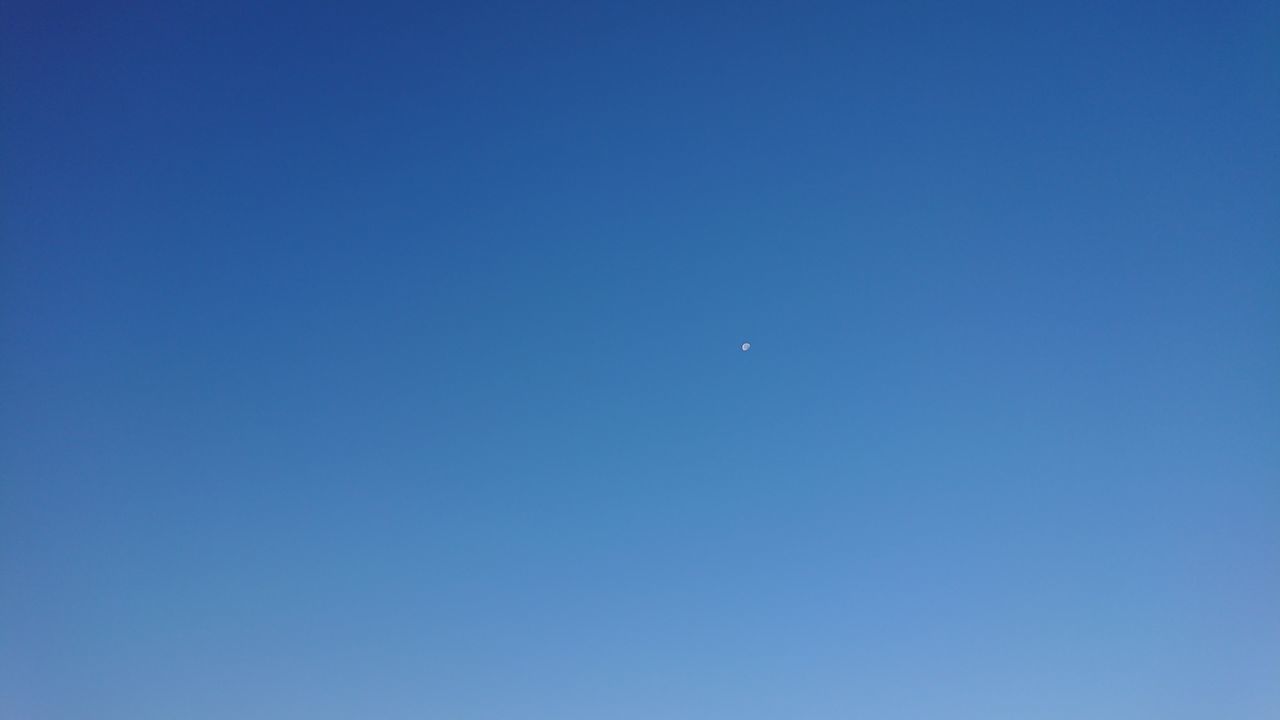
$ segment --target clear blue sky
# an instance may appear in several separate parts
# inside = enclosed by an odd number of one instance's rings
[[[47,720],[435,718],[454,720],[1280,718],[1280,10],[1271,2],[1136,3],[432,3],[14,2],[3,9],[0,544],[0,717]]]

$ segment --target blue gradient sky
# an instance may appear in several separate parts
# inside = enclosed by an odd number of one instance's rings
[[[975,718],[987,719],[1280,718],[1280,14],[1273,3],[701,3],[317,4],[12,2],[3,9],[3,184],[0,509],[0,716],[18,719],[433,718],[468,720]]]

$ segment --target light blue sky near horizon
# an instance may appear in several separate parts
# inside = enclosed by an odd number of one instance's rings
[[[1008,4],[855,3],[543,4],[255,4],[15,2],[0,10],[3,146],[0,285],[0,716],[20,718],[1019,718],[1272,718],[1280,711],[1280,14],[1268,2]]]

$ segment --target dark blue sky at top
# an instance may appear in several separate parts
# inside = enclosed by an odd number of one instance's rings
[[[1018,720],[1280,717],[1280,23],[1273,3],[645,3],[359,4],[8,2],[0,16],[3,150],[0,178],[0,716],[18,718],[1014,718]]]

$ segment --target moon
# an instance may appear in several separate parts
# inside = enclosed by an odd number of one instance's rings
[[[741,351],[745,352],[749,350],[751,347],[751,343],[749,342],[743,342],[740,347],[741,347]]]

